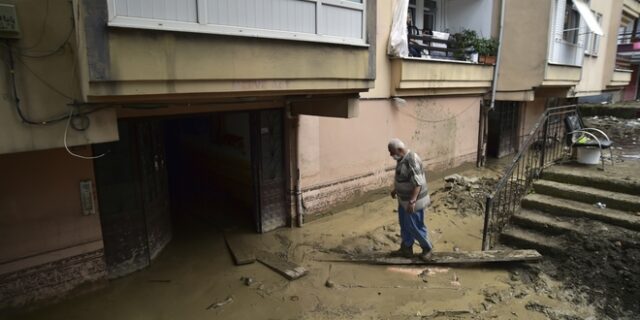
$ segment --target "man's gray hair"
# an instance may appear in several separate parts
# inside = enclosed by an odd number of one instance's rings
[[[389,149],[397,150],[401,149],[405,149],[405,145],[401,140],[397,138],[394,138],[389,141],[388,146]]]

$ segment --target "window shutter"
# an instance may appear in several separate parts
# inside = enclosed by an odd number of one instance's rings
[[[591,36],[591,34],[590,30],[588,30],[585,22],[584,19],[580,18],[579,27],[578,42],[578,46],[584,50],[588,50],[590,49],[586,47],[586,42],[587,36]]]
[[[555,24],[554,29],[554,39],[557,40],[562,40],[563,38],[564,23],[566,4],[567,0],[556,0]]]

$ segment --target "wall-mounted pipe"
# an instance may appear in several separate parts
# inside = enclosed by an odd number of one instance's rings
[[[496,59],[496,64],[494,68],[494,72],[492,89],[491,100],[489,110],[493,110],[495,106],[496,95],[497,87],[497,83],[499,76],[499,72],[501,60],[503,44],[505,8],[506,0],[501,0],[501,7],[499,29],[499,37],[498,41],[499,41],[498,51]]]
[[[297,116],[296,119],[296,157],[295,166],[296,166],[294,171],[296,175],[295,184],[296,213],[297,223],[297,227],[302,227],[304,223],[304,219],[303,218],[304,212],[301,187],[300,158],[301,141],[300,136],[301,131],[300,127],[300,116]]]

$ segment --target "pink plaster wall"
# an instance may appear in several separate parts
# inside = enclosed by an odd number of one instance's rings
[[[480,97],[422,97],[418,98],[405,98],[406,102],[402,107],[388,99],[360,100],[359,117],[352,119],[340,119],[302,116],[301,121],[300,144],[301,167],[301,183],[306,214],[314,214],[325,210],[335,204],[364,192],[380,188],[389,185],[395,163],[388,155],[387,142],[394,137],[402,139],[410,149],[417,152],[423,160],[429,171],[439,171],[453,167],[468,161],[474,161],[476,156]]]
[[[633,65],[632,68],[633,72],[631,76],[631,80],[629,84],[624,88],[623,95],[623,101],[632,101],[636,99],[636,95],[638,84],[638,65]]]
[[[10,261],[80,245],[102,239],[100,220],[98,214],[86,216],[82,214],[80,199],[79,182],[85,179],[94,180],[93,161],[70,157],[63,149],[48,150],[9,154],[0,156],[0,207],[0,264]],[[82,148],[76,151],[83,154],[90,154],[90,148]]]

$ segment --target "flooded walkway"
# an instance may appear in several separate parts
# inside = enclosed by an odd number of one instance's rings
[[[519,264],[473,267],[393,267],[321,262],[313,260],[328,250],[344,250],[368,252],[397,250],[399,232],[394,200],[381,194],[379,198],[309,224],[301,229],[285,229],[263,235],[248,234],[247,238],[257,248],[281,254],[310,270],[308,275],[296,281],[289,281],[259,263],[235,267],[220,231],[196,221],[178,229],[174,239],[150,267],[126,277],[112,281],[103,289],[59,302],[32,312],[0,316],[4,319],[168,319],[417,319],[431,315],[444,319],[453,314],[462,319],[488,319],[496,317],[503,319],[546,319],[545,313],[535,310],[536,305],[586,316],[594,313],[588,305],[574,305],[557,298],[559,284],[547,277],[529,278]],[[448,196],[439,180],[429,183],[436,203],[427,214],[427,223],[436,251],[475,250],[480,249],[483,220],[480,213],[458,212],[458,206],[442,204]],[[467,176],[497,176],[495,171],[485,169],[462,172]]]

